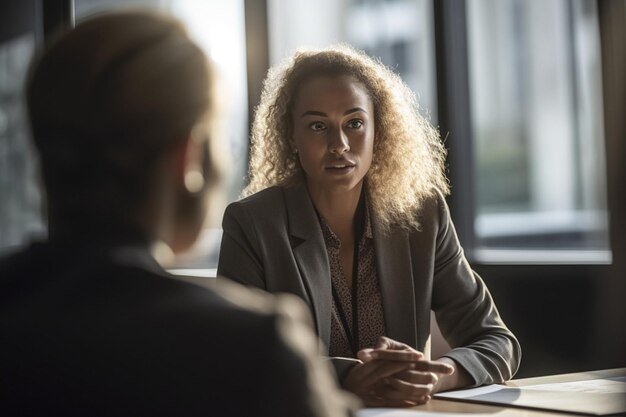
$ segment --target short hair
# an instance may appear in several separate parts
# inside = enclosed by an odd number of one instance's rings
[[[79,24],[50,44],[32,65],[26,88],[28,110],[34,143],[40,155],[42,172],[50,211],[65,222],[87,215],[96,217],[98,211],[109,216],[124,216],[145,200],[156,180],[155,166],[168,151],[185,140],[195,125],[205,117],[212,106],[212,72],[206,56],[190,39],[181,23],[173,18],[156,12],[129,11],[98,16]]]
[[[260,103],[256,111],[252,131],[252,145],[249,172],[249,183],[244,192],[245,196],[274,185],[291,186],[302,183],[304,176],[298,157],[292,150],[291,142],[293,133],[292,113],[300,86],[313,77],[350,75],[364,85],[373,103],[375,128],[374,152],[372,164],[366,176],[369,200],[383,229],[388,229],[393,225],[410,228],[419,228],[418,214],[426,198],[433,197],[438,190],[446,195],[449,191],[449,185],[444,172],[446,152],[437,130],[420,114],[415,95],[399,76],[380,62],[347,45],[340,45],[322,49],[301,49],[279,65],[270,69],[265,82]]]

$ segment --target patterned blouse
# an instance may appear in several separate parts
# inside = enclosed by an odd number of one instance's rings
[[[379,283],[378,279],[369,210],[366,204],[364,231],[359,244],[358,254],[357,295],[359,349],[370,348],[375,345],[379,337],[385,334],[384,314]],[[349,335],[353,334],[352,291],[345,278],[339,250],[341,245],[340,241],[320,215],[320,222],[328,255],[332,284],[341,304],[349,328],[348,332],[344,329],[335,297],[332,304],[329,356],[334,357],[354,357]]]

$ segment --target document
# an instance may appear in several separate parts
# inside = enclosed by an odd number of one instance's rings
[[[455,413],[443,412],[425,411],[410,409],[373,408],[368,408],[357,411],[357,417],[434,417],[432,416],[441,417],[468,417],[468,413]],[[471,413],[471,417],[494,417],[494,414],[481,414]]]
[[[494,385],[470,389],[447,392],[436,394],[434,398],[502,405],[507,406],[584,414],[603,415],[626,413],[626,377],[616,377],[612,378],[603,378],[561,383],[539,384],[520,387],[513,387],[501,385]]]
[[[531,390],[558,391],[605,394],[622,393],[626,394],[626,377],[614,377],[616,378],[598,379],[561,383],[542,384],[529,386],[524,388]]]

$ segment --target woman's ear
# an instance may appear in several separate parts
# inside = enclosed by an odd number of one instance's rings
[[[189,149],[191,140],[191,135],[188,135],[185,139],[175,146],[171,152],[171,156],[168,163],[171,177],[176,186],[184,187],[184,180],[187,169]]]
[[[206,138],[200,136],[199,132],[194,128],[183,142],[175,149],[174,168],[176,182],[190,194],[196,194],[202,191],[205,187],[207,179],[205,176],[208,174],[205,167],[207,163],[207,152],[205,144]]]
[[[207,189],[210,188],[207,179],[211,177],[205,170],[208,158],[206,150],[206,139],[200,140],[195,137],[193,131],[173,149],[171,158],[169,162],[171,181],[172,186],[167,195],[170,207],[164,229],[164,240],[176,254],[186,250],[192,245],[201,229],[206,217]]]
[[[206,181],[203,166],[207,157],[207,155],[203,153],[205,147],[192,138],[187,141],[186,152],[184,176],[183,179],[185,188],[189,193],[194,194],[198,193],[204,189]]]

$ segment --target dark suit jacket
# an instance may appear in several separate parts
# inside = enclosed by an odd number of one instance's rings
[[[382,296],[387,336],[405,343],[430,355],[430,310],[434,311],[442,333],[453,349],[445,355],[453,359],[469,372],[476,385],[501,382],[510,379],[518,368],[521,354],[517,340],[504,324],[484,283],[470,268],[459,243],[443,196],[427,201],[420,215],[421,231],[408,231],[398,227],[384,234],[373,215],[372,220],[376,258]],[[218,275],[275,293],[284,292],[295,294],[305,300],[314,314],[317,332],[325,345],[329,345],[332,299],[329,263],[322,233],[314,207],[305,186],[291,188],[273,187],[230,205],[225,212]],[[350,365],[336,358],[333,362],[341,378]]]
[[[146,250],[138,248],[98,248],[36,244],[26,250],[0,262],[0,410],[1,415],[57,415],[192,416],[330,416],[348,414],[345,398],[338,392],[327,365],[319,362],[315,335],[305,323],[310,313],[297,298],[276,298],[250,292],[235,284],[222,289],[220,294],[206,288],[177,280],[162,270]]]

